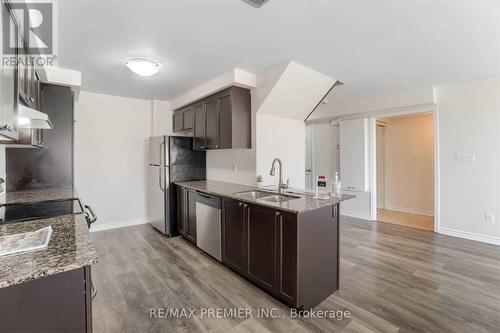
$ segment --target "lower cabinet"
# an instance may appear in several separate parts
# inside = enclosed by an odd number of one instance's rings
[[[16,285],[0,289],[0,311],[1,315],[0,326],[0,332],[92,332],[92,316],[91,277],[90,265],[70,271],[64,272]]]
[[[277,251],[277,247],[276,212],[270,209],[259,206],[248,205],[246,212],[247,216],[247,256],[248,260],[247,269],[247,274],[248,278],[270,293],[275,293],[276,289],[277,263],[276,259]]]
[[[246,233],[245,210],[244,204],[235,200],[223,199],[222,204],[222,261],[228,266],[238,273],[244,275],[246,271]]]
[[[187,229],[185,237],[195,245],[197,241],[196,236],[196,195],[197,195],[195,191],[188,190],[187,193],[188,214],[187,225]]]
[[[188,190],[182,187],[177,187],[177,226],[178,232],[192,243],[196,244],[196,192]]]
[[[261,206],[249,204],[230,199],[223,198],[222,225],[222,260],[224,264],[239,274],[250,280],[285,303],[293,307],[297,305],[297,291],[298,287],[297,280],[297,215],[279,211]]]

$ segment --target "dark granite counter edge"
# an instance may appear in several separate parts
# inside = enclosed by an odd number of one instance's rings
[[[19,284],[35,280],[53,275],[69,271],[80,268],[86,266],[92,265],[98,262],[97,254],[91,258],[80,263],[76,263],[71,265],[66,265],[62,267],[56,269],[52,269],[36,272],[38,273],[21,278],[10,280],[5,280],[0,282],[0,289]]]

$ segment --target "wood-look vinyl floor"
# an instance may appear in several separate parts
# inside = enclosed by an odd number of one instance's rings
[[[268,295],[216,262],[181,238],[165,238],[148,225],[92,233],[99,255],[99,263],[91,268],[98,294],[93,304],[93,332],[342,332],[500,332],[500,247],[437,234],[431,232],[384,223],[376,223],[344,217],[341,221],[341,289],[317,307],[324,310],[350,310],[350,318],[341,320],[316,318],[291,319],[288,315],[288,309]],[[204,308],[224,308],[277,308],[283,319],[241,318],[219,319],[201,318],[200,312]],[[150,308],[192,308],[197,310],[196,318],[161,319],[149,318]]]
[[[380,222],[390,223],[425,230],[434,231],[434,217],[424,215],[414,214],[384,209],[377,213],[377,220]]]

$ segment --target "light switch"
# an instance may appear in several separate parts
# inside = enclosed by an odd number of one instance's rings
[[[471,153],[456,153],[454,157],[454,158],[456,162],[469,163],[475,163],[476,161],[476,155]]]
[[[488,223],[494,223],[495,217],[494,213],[485,213],[485,221]]]
[[[238,166],[237,165],[233,165],[232,169],[233,171],[233,173],[237,173],[238,171]]]

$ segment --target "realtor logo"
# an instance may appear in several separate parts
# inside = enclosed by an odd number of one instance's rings
[[[48,55],[53,54],[54,50],[53,45],[54,38],[53,11],[53,2],[16,2],[10,1],[2,6],[3,11],[11,11],[10,15],[15,16],[15,21],[10,17],[8,12],[3,12],[3,46],[4,54],[16,54],[16,49],[22,53],[25,47],[31,55]]]

